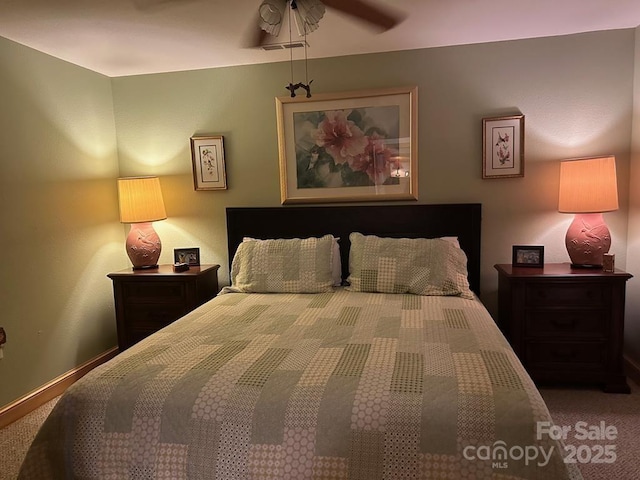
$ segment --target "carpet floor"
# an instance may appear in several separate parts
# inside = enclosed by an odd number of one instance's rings
[[[541,392],[548,406],[556,425],[560,427],[570,427],[565,444],[575,446],[576,460],[585,480],[640,480],[640,387],[629,381],[632,391],[631,395],[617,394],[607,394],[595,389],[542,388]],[[54,399],[18,421],[0,430],[0,480],[14,480],[28,448],[38,429],[58,400]],[[574,438],[582,431],[601,426],[601,422],[608,426],[617,428],[617,436],[615,440],[586,440]],[[616,457],[613,463],[598,463],[590,462],[599,450],[598,446],[613,445]]]
[[[619,394],[608,394],[596,389],[584,389],[544,388],[540,390],[556,425],[560,427],[571,427],[565,442],[566,446],[573,445],[578,452],[575,457],[585,480],[640,480],[640,388],[630,380],[631,395]],[[617,428],[617,436],[616,440],[580,440],[581,430],[576,431],[577,422],[585,422],[587,429],[603,425]],[[615,445],[616,460],[611,463],[597,463],[591,460],[603,449],[597,446]]]
[[[19,469],[28,449],[40,426],[44,421],[55,405],[59,397],[48,402],[19,420],[0,430],[0,480],[15,480],[18,475]]]

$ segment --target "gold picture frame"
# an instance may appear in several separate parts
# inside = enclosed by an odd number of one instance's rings
[[[294,97],[276,97],[276,103],[280,174],[281,200],[282,204],[404,200],[418,200],[417,86],[330,94],[314,94],[312,98]]]
[[[524,115],[513,115],[503,117],[483,118],[482,122],[483,128],[483,168],[482,179],[524,177]]]
[[[195,136],[190,138],[193,168],[194,186],[195,190],[220,190],[227,189],[226,170],[223,140],[223,136],[217,135],[215,136]]]

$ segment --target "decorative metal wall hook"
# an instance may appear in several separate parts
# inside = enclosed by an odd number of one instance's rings
[[[312,80],[307,84],[299,83],[298,85],[306,91],[306,98],[311,98],[311,89],[310,84],[314,81]]]
[[[305,20],[302,24],[304,35],[304,47],[305,57],[304,61],[305,67],[305,78],[308,83],[299,82],[294,84],[293,81],[293,56],[292,49],[290,49],[290,58],[291,80],[289,84],[285,87],[290,93],[291,98],[296,97],[296,89],[303,88],[306,92],[306,98],[311,98],[311,89],[310,85],[313,80],[309,81],[308,76],[307,37],[307,29],[308,25]],[[289,11],[289,42],[292,43],[291,38],[292,33],[291,12],[293,10],[297,10],[298,6],[295,0],[290,0],[291,9]],[[324,13],[323,9],[322,13]],[[317,29],[317,22],[316,27]]]
[[[311,98],[311,89],[310,85],[313,81],[312,79],[308,84],[298,83],[294,84],[290,83],[285,88],[290,91],[290,95],[293,99],[296,95],[295,91],[299,89],[300,88],[304,89],[307,93],[306,94],[306,98]]]

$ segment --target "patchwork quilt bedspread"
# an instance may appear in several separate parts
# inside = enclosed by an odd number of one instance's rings
[[[549,413],[539,393],[483,305],[476,299],[337,291],[323,294],[257,294],[235,293],[223,294],[94,370],[66,391],[37,435],[21,468],[20,479],[283,479],[479,479],[483,478],[546,479],[582,478],[575,467],[564,463],[561,445],[538,432],[538,422],[550,422]]]

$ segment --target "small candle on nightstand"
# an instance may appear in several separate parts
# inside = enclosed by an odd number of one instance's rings
[[[612,273],[614,272],[615,268],[615,254],[604,254],[603,257],[603,272]]]

